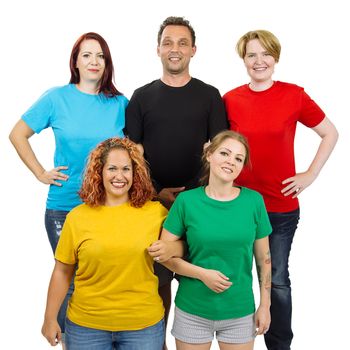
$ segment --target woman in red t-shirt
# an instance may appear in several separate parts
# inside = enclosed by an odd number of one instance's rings
[[[244,170],[237,180],[237,184],[254,189],[263,195],[273,230],[270,236],[270,247],[272,262],[271,314],[272,320],[269,332],[264,336],[268,349],[289,349],[292,340],[291,317],[292,309],[288,262],[292,242],[299,219],[298,195],[315,180],[336,144],[338,134],[334,126],[321,109],[304,91],[304,89],[296,85],[272,80],[275,65],[279,60],[281,48],[279,41],[272,33],[264,30],[247,32],[238,41],[236,48],[239,55],[243,60],[250,78],[250,83],[231,90],[223,97],[231,129],[239,132],[247,137],[251,150],[251,167]],[[297,122],[301,123],[315,131],[321,138],[320,145],[312,162],[306,172],[296,173],[294,155],[294,139]]]

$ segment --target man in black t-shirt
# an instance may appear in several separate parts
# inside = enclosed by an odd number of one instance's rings
[[[204,144],[222,130],[227,129],[227,122],[223,103],[219,91],[215,88],[197,79],[191,77],[189,73],[189,62],[196,52],[195,39],[195,33],[188,21],[181,17],[168,17],[161,25],[158,35],[158,44],[157,51],[162,63],[163,69],[162,77],[136,90],[130,100],[126,113],[126,127],[125,131],[131,140],[142,145],[144,149],[144,155],[150,166],[151,176],[160,200],[168,209],[174,201],[177,194],[184,190],[197,187],[201,166],[201,157]],[[159,273],[160,294],[163,299],[167,313],[170,307],[170,285],[172,274]],[[159,265],[155,263],[157,271]]]

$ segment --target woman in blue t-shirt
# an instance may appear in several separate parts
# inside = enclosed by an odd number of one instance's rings
[[[112,81],[114,71],[112,59],[109,48],[105,40],[97,33],[89,32],[81,36],[74,45],[70,57],[70,65],[71,77],[68,85],[52,88],[47,91],[27,110],[16,124],[10,134],[10,139],[21,159],[39,181],[50,186],[46,204],[45,224],[49,240],[53,251],[55,251],[61,230],[67,214],[71,209],[81,203],[78,193],[81,185],[82,174],[88,154],[99,142],[114,136],[122,137],[125,117],[125,109],[128,101],[116,88]],[[48,170],[38,160],[29,142],[29,138],[35,133],[39,133],[45,128],[52,128],[55,137],[56,147],[54,157],[54,169]],[[72,291],[69,291],[60,312],[59,319],[60,327],[64,332],[64,324],[67,302]]]

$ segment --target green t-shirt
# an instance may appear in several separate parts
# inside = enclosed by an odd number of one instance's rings
[[[186,312],[212,320],[219,320],[242,317],[255,312],[254,297],[252,287],[253,242],[270,234],[272,230],[262,197],[258,192],[242,187],[238,197],[230,201],[220,201],[212,199],[207,196],[203,186],[179,194],[167,217],[164,226],[169,232],[178,236],[186,235],[189,252],[189,261],[193,264],[204,268],[217,270],[228,276],[233,285],[224,292],[218,294],[211,290],[200,280],[181,276],[180,283],[175,300],[176,306]]]

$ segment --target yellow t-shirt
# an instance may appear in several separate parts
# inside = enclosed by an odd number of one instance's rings
[[[67,216],[55,254],[55,258],[62,263],[78,265],[74,282],[75,290],[69,303],[67,315],[72,322],[85,327],[111,331],[132,330],[141,329],[155,324],[163,318],[164,312],[162,301],[158,293],[158,279],[153,272],[153,261],[146,249],[152,242],[158,239],[162,224],[167,214],[167,210],[158,202],[149,201],[141,208],[134,208],[128,203],[113,207],[101,206],[96,208],[92,208],[84,204],[77,206]]]

